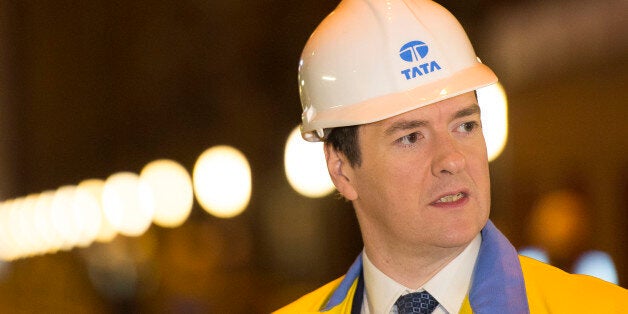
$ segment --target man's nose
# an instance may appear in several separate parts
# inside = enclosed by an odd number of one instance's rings
[[[456,174],[466,167],[466,157],[460,149],[460,144],[450,134],[446,134],[438,137],[435,143],[434,154],[432,164],[432,172],[434,176],[439,177],[445,175],[451,175]]]

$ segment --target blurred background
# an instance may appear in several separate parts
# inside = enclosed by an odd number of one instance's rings
[[[316,287],[343,274],[363,246],[351,206],[332,193],[312,199],[297,192],[288,181],[284,166],[284,151],[289,134],[301,122],[296,73],[300,53],[311,31],[338,4],[337,0],[301,1],[201,1],[197,0],[161,1],[0,1],[0,201],[0,255],[0,312],[25,313],[137,313],[268,313]],[[480,58],[496,72],[508,96],[508,139],[502,154],[490,163],[493,201],[491,218],[516,247],[572,273],[590,255],[613,267],[607,279],[628,287],[628,62],[627,2],[622,0],[490,1],[438,1],[458,17],[468,33]],[[206,211],[202,198],[188,189],[181,192],[189,206],[178,223],[147,223],[92,242],[66,242],[52,249],[10,254],[6,251],[24,241],[15,234],[42,234],[35,223],[18,223],[32,228],[14,231],[17,208],[48,194],[47,202],[63,198],[61,190],[88,180],[113,181],[114,173],[130,179],[124,183],[137,189],[138,175],[153,161],[168,159],[193,179],[202,152],[226,144],[246,159],[244,170],[250,171],[250,190],[246,191],[246,179],[235,185],[245,188],[241,212],[223,215]]]

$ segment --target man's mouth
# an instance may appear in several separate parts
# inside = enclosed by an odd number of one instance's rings
[[[442,197],[435,202],[436,203],[452,203],[457,201],[461,199],[467,195],[463,192],[459,192],[459,193],[451,195],[447,195]]]

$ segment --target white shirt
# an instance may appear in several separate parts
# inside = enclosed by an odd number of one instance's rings
[[[408,293],[426,290],[440,303],[433,314],[452,314],[459,313],[462,303],[468,293],[474,268],[481,243],[481,237],[479,233],[464,250],[455,258],[418,289],[410,289],[396,282],[382,272],[372,264],[365,252],[363,252],[363,272],[365,289],[361,313],[366,314],[392,313],[396,314],[397,310],[394,304],[400,296]]]

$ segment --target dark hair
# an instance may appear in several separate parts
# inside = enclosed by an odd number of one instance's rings
[[[351,167],[357,166],[361,166],[361,155],[359,146],[358,131],[359,125],[355,125],[353,126],[348,126],[338,127],[331,129],[325,140],[326,143],[331,144],[334,149],[340,152],[347,157]]]

